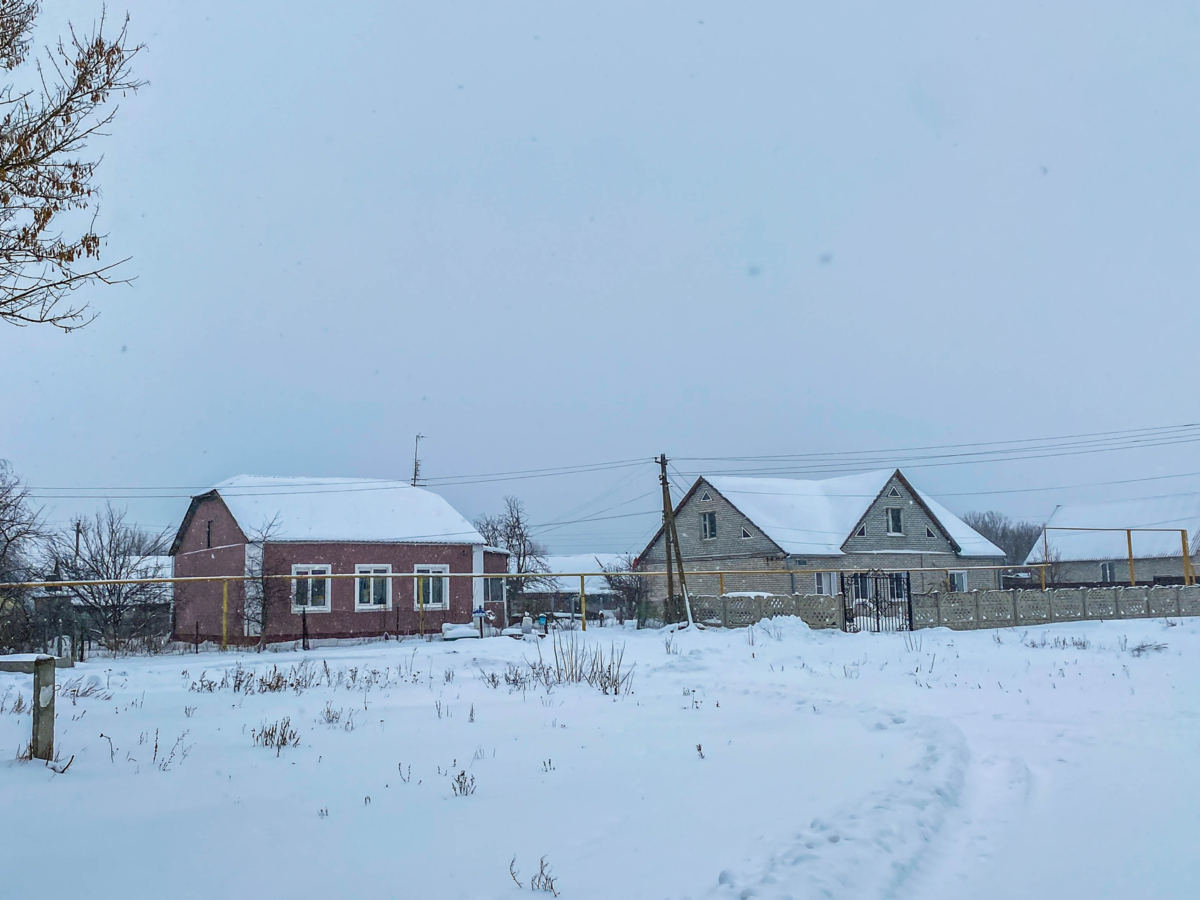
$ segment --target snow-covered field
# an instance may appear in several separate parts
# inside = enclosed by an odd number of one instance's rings
[[[538,658],[538,646],[506,638],[448,643],[395,642],[298,653],[210,654],[90,662],[59,673],[57,739],[66,774],[13,759],[30,732],[29,714],[11,712],[18,695],[29,701],[30,676],[0,673],[1,811],[0,896],[58,894],[96,898],[189,897],[524,898],[544,856],[562,898],[1056,898],[1200,897],[1200,622],[1124,621],[997,631],[867,635],[815,632],[788,618],[745,630],[677,634],[594,629],[576,639],[608,651],[622,646],[633,692],[612,697],[587,684],[511,688],[503,678]],[[279,750],[255,745],[256,732],[287,717],[298,741]],[[307,687],[260,691],[273,666]],[[255,671],[250,691],[232,687],[237,666]]]

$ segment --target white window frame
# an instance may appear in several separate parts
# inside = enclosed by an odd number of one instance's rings
[[[817,595],[836,596],[837,592],[834,586],[836,582],[836,573],[830,572],[816,572],[814,575],[814,593]]]
[[[424,576],[428,578],[436,578],[439,574],[448,575],[450,571],[449,565],[443,564],[419,564],[414,566],[413,576]],[[450,609],[450,581],[449,577],[442,577],[442,588],[443,602],[439,604],[426,603],[423,607],[424,610],[444,611]],[[413,577],[413,598],[414,610],[422,609],[419,593],[421,578]]]
[[[484,584],[483,597],[483,603],[505,603],[507,598],[506,593],[507,587],[506,583],[507,579],[502,575],[490,574],[483,577]],[[500,589],[500,595],[498,599],[494,594],[494,590],[498,585]]]
[[[712,511],[701,512],[701,540],[714,540],[717,536],[716,514]],[[711,532],[710,529],[710,521],[711,523]]]
[[[967,592],[969,589],[968,572],[965,570],[952,570],[948,572],[949,587],[951,588],[952,592]],[[959,591],[955,586],[955,581],[961,578],[962,589]]]
[[[291,602],[293,614],[312,613],[327,613],[332,611],[332,579],[329,577],[333,568],[328,564],[293,564],[292,569]],[[310,581],[309,594],[311,598],[311,582],[318,580],[324,574],[325,590],[325,606],[315,606],[310,603],[304,604],[297,604],[297,586],[300,580]]]
[[[936,538],[937,536],[931,527],[927,525],[926,528],[927,538]]]
[[[1101,583],[1108,584],[1112,584],[1116,583],[1116,565],[1112,562],[1101,562]]]
[[[748,539],[752,538],[751,532],[743,525],[741,528],[741,539]]]
[[[392,568],[390,564],[356,564],[355,569],[356,576],[368,576],[368,578],[358,577],[354,578],[354,597],[355,611],[360,612],[388,610],[392,610]],[[361,591],[361,582],[365,580],[373,581],[380,578],[385,584],[385,603],[381,605],[373,603],[365,604],[360,603]]]
[[[903,523],[903,507],[885,507],[886,533],[891,536],[904,536]],[[900,530],[892,530],[892,512],[895,511],[898,515]]]
[[[701,502],[712,502],[712,498],[706,489],[702,494],[701,498]]]

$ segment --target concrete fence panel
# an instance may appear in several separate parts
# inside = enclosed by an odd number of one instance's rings
[[[1116,588],[1090,588],[1085,590],[1085,597],[1089,618],[1095,619],[1118,618],[1116,598]]]
[[[980,623],[981,627],[1004,627],[1011,626],[1016,624],[1015,592],[1008,590],[986,590],[978,592],[978,602]]]
[[[1028,590],[1017,590],[1016,595],[1017,623],[1022,625],[1033,624],[1042,624],[1050,621],[1050,612],[1049,595],[1052,591]]]
[[[1146,591],[1148,615],[1152,617],[1162,617],[1175,616],[1180,614],[1178,599],[1178,589],[1171,586],[1153,586]]]
[[[1200,585],[1191,585],[1177,588],[1179,604],[1179,614],[1195,616],[1200,614]]]
[[[1132,618],[1145,617],[1149,615],[1147,595],[1147,589],[1142,587],[1122,587],[1115,590],[1118,618]]]

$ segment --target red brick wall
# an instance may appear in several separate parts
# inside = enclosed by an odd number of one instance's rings
[[[451,572],[472,573],[473,549],[470,545],[375,543],[306,543],[274,542],[265,547],[264,572],[288,577],[277,580],[280,587],[268,606],[267,641],[299,640],[302,635],[302,615],[292,610],[290,577],[293,565],[327,564],[334,575],[353,575],[356,564],[391,565],[391,609],[356,611],[354,577],[332,578],[329,612],[307,611],[309,637],[361,637],[391,634],[440,633],[442,623],[471,623],[473,579],[460,577],[449,578],[449,610],[425,609],[422,622],[416,609],[413,570],[416,565],[448,565]],[[257,637],[244,638],[244,608],[245,536],[219,497],[199,502],[174,558],[176,576],[231,576],[228,607],[227,632],[229,643],[257,642]],[[222,632],[222,582],[182,583],[176,586],[176,640],[193,640],[198,628],[201,639],[220,641]],[[484,553],[484,572],[505,573],[508,561],[502,554]],[[493,604],[496,625],[503,627],[503,605]],[[207,544],[209,520],[212,524],[211,548]]]
[[[221,575],[243,575],[245,570],[245,537],[223,501],[218,498],[212,498],[198,503],[174,557],[175,577]],[[175,592],[175,637],[179,640],[193,640],[198,626],[201,638],[220,640],[222,621],[222,584],[218,582],[176,583]],[[242,636],[243,586],[241,581],[230,581],[229,586],[229,637],[233,639]],[[211,548],[208,544],[208,524],[212,521]]]

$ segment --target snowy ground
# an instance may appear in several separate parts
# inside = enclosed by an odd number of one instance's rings
[[[684,633],[589,631],[588,645],[625,645],[624,668],[633,670],[632,693],[613,698],[586,684],[513,690],[502,681],[507,666],[537,659],[538,647],[506,638],[450,643],[389,643],[297,653],[217,654],[94,662],[59,673],[58,748],[72,763],[64,775],[12,758],[29,735],[30,715],[11,711],[19,694],[28,702],[30,676],[0,673],[0,723],[1,895],[32,896],[49,888],[94,898],[187,897],[511,898],[529,896],[529,880],[544,855],[562,898],[1056,898],[1200,897],[1200,621],[1123,621],[969,633],[932,630],[909,635],[817,633],[788,618],[747,630]],[[312,686],[269,693],[218,686],[239,664],[261,675],[306,661]],[[277,751],[254,745],[252,733],[285,717],[298,732],[298,744]],[[452,785],[461,771],[475,792],[457,797]],[[508,874],[514,856],[521,890]]]

